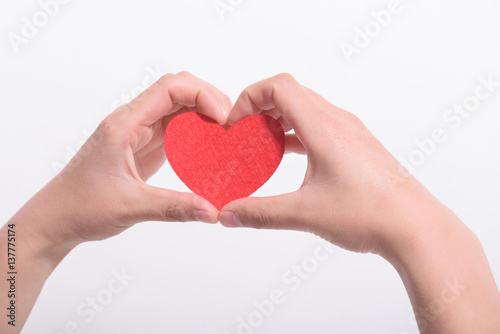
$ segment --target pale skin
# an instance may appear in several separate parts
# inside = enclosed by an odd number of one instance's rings
[[[460,219],[428,192],[417,180],[407,173],[383,146],[354,115],[331,104],[286,73],[259,82],[245,89],[233,107],[228,97],[213,86],[185,72],[176,75],[166,75],[129,104],[119,108],[104,120],[92,136],[63,171],[24,205],[0,231],[1,276],[7,272],[7,238],[8,224],[16,223],[16,259],[18,304],[15,328],[8,325],[4,314],[0,323],[0,333],[18,333],[24,324],[46,280],[61,260],[77,245],[86,241],[107,239],[142,221],[200,221],[214,224],[219,220],[225,227],[240,227],[301,230],[314,233],[336,245],[352,251],[377,253],[393,265],[400,275],[412,303],[421,333],[500,333],[500,295],[480,242]],[[308,167],[302,187],[293,193],[263,198],[243,198],[227,204],[219,213],[213,205],[197,195],[152,187],[144,183],[164,164],[163,135],[167,123],[177,114],[185,111],[195,111],[205,114],[225,126],[253,114],[264,113],[277,117],[286,130],[294,129],[295,134],[287,135],[287,151],[308,155]],[[5,311],[9,303],[4,297],[10,288],[3,275],[0,284],[0,309]]]

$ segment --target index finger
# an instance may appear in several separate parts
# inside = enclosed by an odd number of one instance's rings
[[[231,125],[245,117],[261,113],[268,110],[275,110],[295,131],[298,137],[302,140],[306,139],[308,133],[312,133],[316,127],[323,111],[316,99],[312,96],[308,90],[301,85],[289,74],[278,74],[280,75],[255,83],[244,90],[236,102],[228,117],[228,123]]]
[[[166,74],[157,81],[128,104],[131,114],[135,116],[135,120],[144,125],[148,126],[154,123],[163,117],[173,113],[177,111],[184,106],[189,107],[196,107],[199,112],[213,119],[221,124],[225,124],[228,112],[227,107],[229,100],[227,97],[215,88],[204,81],[192,75],[188,76],[171,74]]]

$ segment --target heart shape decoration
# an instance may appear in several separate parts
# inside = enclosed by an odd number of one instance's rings
[[[190,190],[208,200],[219,210],[226,204],[235,199],[249,196],[264,184],[273,174],[281,162],[284,153],[285,143],[285,137],[283,129],[280,123],[272,117],[265,115],[255,115],[244,118],[226,130],[216,122],[207,116],[194,112],[189,112],[178,115],[170,121],[165,132],[164,145],[167,158],[173,170]]]

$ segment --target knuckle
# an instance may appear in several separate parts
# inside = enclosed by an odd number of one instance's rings
[[[267,212],[262,209],[255,209],[257,210],[253,213],[253,217],[252,222],[254,228],[261,229],[268,229],[273,227],[274,223],[270,216]]]
[[[365,125],[359,117],[352,113],[347,111],[345,111],[344,116],[345,120],[354,128],[359,129],[365,129]]]
[[[247,100],[252,101],[252,89],[250,87],[246,87],[248,88],[245,88],[242,92],[240,96],[245,98]]]
[[[174,204],[172,204],[168,206],[163,210],[162,211],[160,216],[164,221],[175,222],[184,222],[189,220],[189,216],[186,210],[185,209]]]
[[[158,79],[157,84],[162,85],[168,86],[176,77],[176,75],[172,73],[168,73],[163,75]]]
[[[128,127],[127,122],[129,106],[125,105],[125,106],[120,107],[114,112],[109,115],[103,120],[101,122],[94,133],[95,137],[103,140],[102,144],[107,143],[120,144],[120,145],[124,144],[124,139],[129,136],[126,136]],[[128,112],[120,112],[123,110]]]
[[[116,131],[116,127],[117,127],[114,114],[110,114],[99,124],[98,129],[99,133],[104,134],[102,135],[108,136],[112,134]]]
[[[194,75],[188,71],[181,71],[177,73],[177,76],[184,77],[194,77]]]
[[[203,207],[204,201],[201,197],[181,194],[177,194],[175,199],[172,198],[163,210],[161,214],[164,221],[179,222],[184,222],[193,220],[193,212],[194,208]]]
[[[110,114],[107,116],[109,117],[116,114],[126,113],[126,112],[130,111],[130,107],[128,103],[126,103],[121,105],[120,105]]]
[[[287,73],[280,73],[274,77],[275,82],[279,85],[282,86],[286,86],[296,84],[297,82],[293,76],[291,74]]]

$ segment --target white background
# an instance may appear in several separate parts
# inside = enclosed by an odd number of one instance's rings
[[[481,239],[496,278],[500,281],[500,157],[499,153],[500,88],[455,129],[443,120],[444,112],[473,94],[481,76],[500,80],[500,2],[493,0],[402,0],[402,11],[349,62],[339,48],[343,42],[353,44],[356,26],[362,29],[373,19],[370,13],[387,7],[388,0],[232,1],[234,9],[219,17],[212,0],[72,1],[59,7],[59,12],[16,52],[9,41],[9,33],[21,34],[24,16],[33,22],[32,16],[42,9],[36,0],[11,1],[1,0],[0,19],[0,222],[5,222],[39,189],[55,175],[57,169],[125,95],[136,94],[149,71],[159,68],[162,73],[188,70],[226,92],[234,102],[241,91],[249,84],[281,72],[288,72],[333,103],[358,115],[396,157],[407,157],[418,148],[414,142],[428,137],[436,126],[445,129],[447,137],[414,173],[435,195],[459,215]],[[275,288],[283,291],[287,299],[256,329],[254,333],[417,333],[408,299],[396,270],[378,256],[355,254],[338,249],[294,292],[282,280],[283,273],[313,254],[318,238],[300,232],[237,230],[200,224],[143,223],[110,240],[81,245],[68,256],[48,279],[23,333],[61,333],[68,322],[75,321],[83,333],[237,333],[238,317],[247,318],[255,309],[254,302],[266,299]],[[306,167],[306,157],[286,155],[275,176],[255,194],[259,196],[288,192],[299,187]],[[76,311],[77,306],[106,288],[114,270],[123,270],[135,277],[89,324]],[[186,190],[167,164],[149,182],[154,185],[180,190]]]

